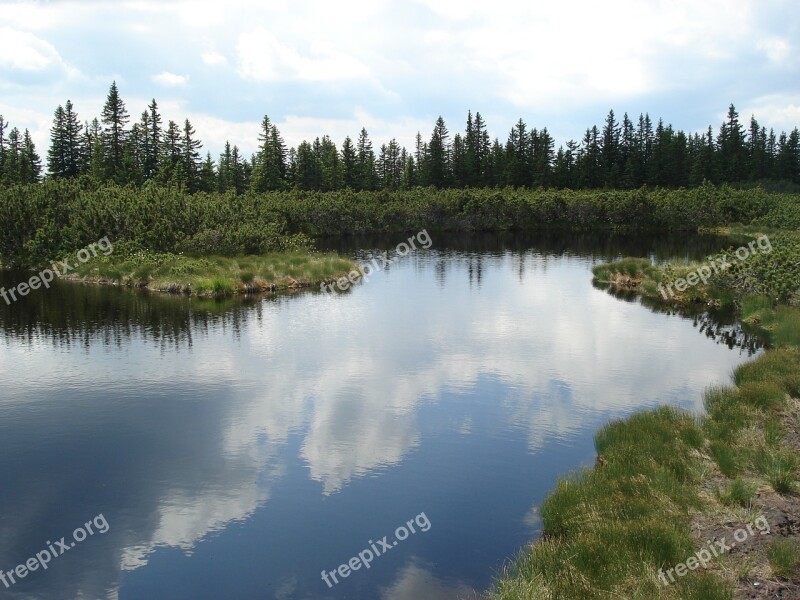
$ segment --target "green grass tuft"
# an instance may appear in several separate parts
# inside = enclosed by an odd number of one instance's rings
[[[755,460],[755,468],[765,477],[776,492],[783,494],[791,493],[795,486],[795,474],[800,464],[800,460],[793,450],[784,448],[774,448],[766,447],[759,450]]]
[[[767,556],[773,572],[779,577],[788,578],[794,575],[800,565],[800,544],[797,539],[778,539],[771,544],[767,550]]]
[[[720,501],[724,504],[730,506],[738,505],[741,506],[749,506],[751,500],[757,489],[757,485],[737,477],[737,478],[729,482],[726,487],[718,490],[717,495]]]

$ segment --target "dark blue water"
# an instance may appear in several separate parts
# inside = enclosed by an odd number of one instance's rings
[[[0,305],[0,569],[7,573],[59,540],[74,541],[73,532],[101,515],[109,530],[95,533],[7,587],[0,583],[0,598],[239,599],[379,598],[390,600],[455,598],[487,587],[502,562],[539,533],[538,505],[559,474],[593,462],[592,432],[608,420],[661,402],[699,410],[702,388],[723,381],[756,345],[724,321],[670,314],[591,286],[590,266],[596,261],[619,255],[651,253],[654,258],[702,256],[714,242],[696,239],[667,242],[587,238],[504,238],[436,239],[432,247],[401,258],[351,291],[334,297],[315,293],[217,303],[66,284],[38,291],[12,306]],[[327,243],[366,261],[370,250],[390,250],[402,237]],[[343,577],[337,569],[386,536],[391,549]],[[394,533],[410,521],[416,531],[400,542]],[[20,275],[3,272],[0,284],[14,286]]]

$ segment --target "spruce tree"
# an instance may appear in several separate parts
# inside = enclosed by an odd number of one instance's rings
[[[66,151],[65,156],[65,161],[66,177],[78,177],[82,172],[82,166],[84,162],[84,157],[85,149],[83,146],[82,127],[77,114],[74,109],[73,103],[68,99],[65,104],[64,111],[64,120]]]
[[[147,109],[147,118],[143,113],[142,118],[142,124],[146,126],[148,133],[146,137],[146,144],[144,149],[143,166],[146,180],[153,179],[158,173],[162,134],[161,126],[162,120],[161,116],[158,111],[157,101],[153,98]]]
[[[286,149],[277,127],[270,122],[269,117],[265,115],[263,119],[259,136],[259,149],[256,155],[256,160],[250,184],[250,188],[254,191],[260,192],[283,189],[286,184]]]
[[[26,128],[24,132],[22,144],[19,168],[19,183],[28,184],[36,183],[40,181],[42,168],[41,161],[31,137],[29,130]]]
[[[159,181],[163,183],[173,183],[181,187],[185,187],[186,182],[182,165],[183,155],[181,141],[181,132],[178,126],[174,121],[170,120],[164,133],[161,146],[159,165]]]
[[[216,174],[213,161],[209,152],[206,157],[203,163],[200,172],[198,186],[198,191],[209,193],[216,191]]]
[[[509,133],[505,151],[506,163],[505,183],[515,187],[530,187],[532,183],[532,162],[531,139],[524,121],[520,118]]]
[[[19,129],[15,127],[10,130],[7,143],[8,147],[5,152],[3,173],[5,185],[21,183],[21,166],[22,158],[20,134]]]
[[[730,104],[727,119],[721,126],[717,142],[718,148],[719,173],[723,182],[736,182],[743,181],[746,177],[746,152],[744,131],[738,119],[738,115],[733,104]]]
[[[111,86],[101,116],[101,120],[104,126],[104,174],[105,178],[123,183],[123,157],[127,132],[125,128],[129,120],[129,116],[123,100],[120,95],[115,80]]]
[[[182,135],[180,147],[182,158],[182,167],[184,174],[186,184],[186,188],[189,193],[197,191],[199,184],[199,178],[201,162],[200,154],[201,142],[196,139],[196,131],[188,119],[185,119]]]
[[[601,158],[605,187],[614,189],[618,187],[621,175],[619,160],[619,150],[621,130],[616,121],[614,111],[610,109],[603,128]]]
[[[358,176],[356,151],[353,145],[351,138],[347,136],[344,141],[341,150],[342,177],[344,187],[355,190],[358,189]]]
[[[8,126],[8,124],[4,119],[2,115],[0,115],[0,184],[2,184],[4,179],[4,165],[6,160],[7,150],[7,142],[5,136],[5,131]]]
[[[51,176],[55,178],[66,178],[66,140],[65,113],[63,108],[60,104],[54,112],[53,126],[51,127],[50,146],[47,153],[47,161],[48,171]]]
[[[473,168],[472,164],[473,160],[469,155],[466,143],[458,132],[453,138],[452,151],[452,185],[456,188],[463,188],[469,186],[472,178]]]
[[[362,190],[374,190],[377,186],[377,181],[375,165],[375,155],[366,129],[362,128],[358,138],[356,160],[357,184],[357,189]],[[298,158],[300,148],[298,146]]]
[[[328,191],[340,189],[343,185],[343,173],[338,151],[335,144],[326,134],[321,140],[318,138],[314,149],[320,171],[319,189],[323,191]]]
[[[442,117],[440,115],[437,120],[427,148],[427,155],[425,165],[427,173],[427,184],[440,188],[444,188],[449,187],[451,180],[451,149],[449,143],[449,133]]]

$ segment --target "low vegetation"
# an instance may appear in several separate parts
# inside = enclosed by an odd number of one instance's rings
[[[777,343],[794,339],[800,331],[800,320],[790,306],[800,306],[800,233],[774,231],[770,233],[757,233],[761,245],[754,243],[744,259],[736,258],[736,251],[747,246],[731,247],[708,257],[708,261],[698,262],[656,264],[643,258],[625,258],[613,263],[596,265],[593,269],[595,282],[619,289],[635,290],[644,296],[680,305],[700,303],[716,306],[733,305],[740,306],[744,322],[759,325],[773,334]],[[741,235],[745,228],[735,230]]]
[[[189,194],[175,187],[148,184],[139,189],[109,183],[101,185],[83,179],[47,180],[43,184],[0,188],[0,263],[11,266],[29,266],[69,254],[107,235],[114,244],[125,241],[152,252],[236,255],[283,251],[308,247],[308,236],[414,231],[504,231],[563,227],[572,230],[622,230],[695,231],[698,226],[715,227],[734,222],[780,227],[785,213],[798,210],[798,195],[706,185],[687,190],[641,189],[627,191],[502,188],[457,189],[416,188],[396,191],[356,192],[347,189],[329,192],[201,193]]]
[[[180,293],[205,297],[219,297],[237,294],[298,289],[338,279],[357,267],[355,263],[332,254],[297,252],[273,253],[256,256],[224,257],[216,256],[194,257],[165,253],[136,251],[129,254],[121,253],[98,257],[78,267],[74,274],[67,275],[72,279],[89,282],[114,284],[163,292]]]

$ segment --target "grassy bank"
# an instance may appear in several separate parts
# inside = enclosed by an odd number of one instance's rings
[[[167,253],[156,253],[137,251],[126,255],[116,254],[98,257],[77,267],[67,278],[78,281],[119,285],[161,292],[178,293],[203,297],[220,297],[238,294],[281,291],[312,287],[344,277],[358,266],[353,261],[331,254],[300,252],[273,253],[256,256],[227,257],[215,256],[192,257]]]
[[[783,280],[800,268],[798,246],[788,246],[781,258],[761,261],[698,286],[673,302],[735,303],[743,320],[767,331],[772,347],[758,358],[737,368],[730,385],[707,390],[704,400],[706,411],[702,418],[667,406],[608,424],[594,436],[598,459],[595,468],[581,470],[559,480],[540,508],[544,535],[507,565],[485,597],[490,600],[650,598],[712,600],[739,598],[800,597],[800,499],[797,486],[800,452],[800,310],[784,304],[795,297],[784,291]],[[686,276],[695,265],[653,265],[645,259],[626,259],[614,264],[595,267],[595,276],[618,289],[632,289],[646,295],[661,297],[656,287],[675,276]],[[690,557],[716,540],[732,542],[737,531],[759,520],[769,525],[769,534],[755,533],[707,562],[705,569]],[[766,296],[752,295],[753,286],[767,292]]]

